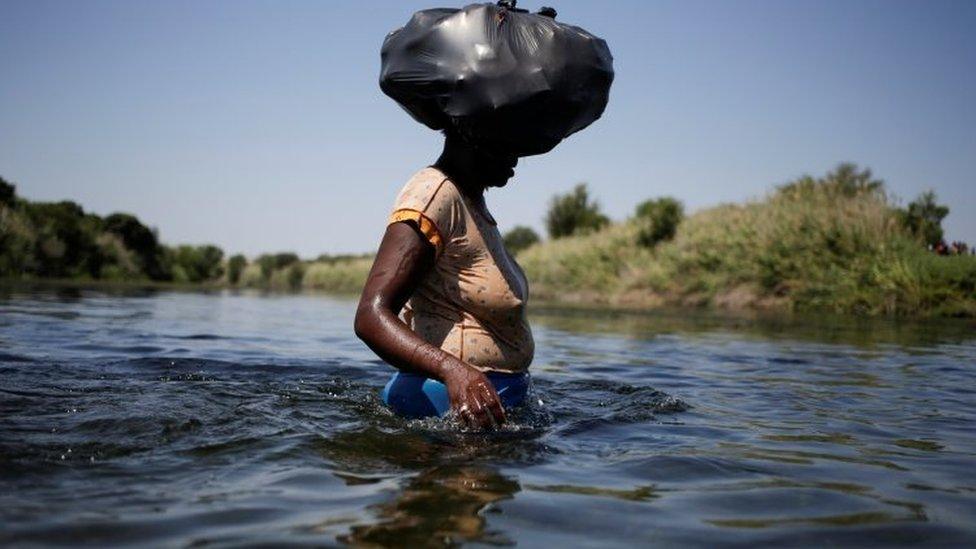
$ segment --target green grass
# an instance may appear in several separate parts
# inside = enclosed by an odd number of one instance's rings
[[[976,258],[969,256],[941,257],[928,252],[900,223],[896,211],[881,189],[848,189],[821,181],[781,188],[763,199],[740,205],[724,205],[701,211],[682,222],[674,238],[651,249],[639,245],[635,220],[619,223],[592,234],[549,241],[524,250],[518,257],[530,280],[534,297],[552,301],[602,303],[620,306],[682,305],[820,311],[874,315],[976,316]]]
[[[243,271],[239,283],[239,287],[268,289],[280,291],[310,290],[337,293],[357,293],[361,291],[373,260],[372,256],[350,256],[310,261],[301,261],[272,271],[269,278],[265,277],[260,266],[253,262],[247,265]]]
[[[373,257],[356,257],[328,262],[312,262],[306,268],[302,282],[302,288],[307,289],[341,293],[360,293],[373,262]]]

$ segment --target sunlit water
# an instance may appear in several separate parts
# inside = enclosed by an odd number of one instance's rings
[[[576,546],[808,544],[869,545],[976,543],[976,333],[971,322],[906,323],[853,321],[690,318],[685,314],[642,316],[545,312],[532,316],[537,345],[534,404],[516,413],[512,425],[498,434],[462,433],[447,421],[407,422],[389,415],[376,396],[391,371],[351,334],[354,301],[330,296],[44,290],[0,290],[0,544],[238,545],[243,543],[448,545],[462,543]]]

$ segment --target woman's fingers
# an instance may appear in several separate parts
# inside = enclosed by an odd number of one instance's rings
[[[500,426],[506,422],[507,418],[503,406],[497,398],[489,405],[489,411],[493,418],[495,423]]]
[[[462,414],[463,423],[470,428],[477,428],[479,423],[474,413],[469,409],[465,409]]]
[[[504,409],[497,394],[492,387],[482,386],[484,402],[488,411],[492,418],[494,425],[498,426],[506,422],[506,417]]]
[[[468,387],[463,394],[461,406],[457,410],[459,417],[465,425],[471,428],[490,429],[498,428],[507,420],[504,409],[497,394],[490,385],[481,383]]]
[[[457,410],[459,418],[460,418],[463,425],[470,427],[474,427],[477,425],[477,421],[473,412],[469,405],[466,403],[461,406]]]
[[[491,427],[491,422],[488,410],[478,397],[476,391],[468,391],[464,397],[463,405],[458,410],[465,425],[471,428],[477,429]]]
[[[491,428],[493,424],[490,411],[487,407],[477,395],[473,395],[473,399],[475,403],[474,409],[475,417],[478,422],[478,426],[484,429]]]

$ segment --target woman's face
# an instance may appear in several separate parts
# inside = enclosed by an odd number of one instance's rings
[[[514,176],[514,169],[518,162],[518,156],[507,151],[503,148],[488,143],[469,140],[458,134],[448,134],[444,153],[451,158],[456,167],[463,170],[471,181],[484,187],[500,187],[505,186],[510,178]]]
[[[483,174],[485,187],[501,187],[505,186],[510,178],[514,176],[514,169],[517,165],[518,161],[518,157],[511,153],[506,153],[483,148],[477,149],[479,155],[484,157],[478,173]]]

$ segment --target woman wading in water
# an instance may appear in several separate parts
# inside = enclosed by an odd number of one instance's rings
[[[435,164],[415,174],[399,194],[360,302],[355,321],[356,334],[382,358],[400,371],[386,386],[382,397],[395,413],[409,417],[443,415],[451,410],[470,427],[488,428],[504,423],[506,411],[525,400],[534,345],[525,314],[528,289],[525,275],[507,250],[483,199],[486,188],[504,186],[512,176],[519,157],[547,153],[568,136],[588,126],[604,113],[613,79],[612,57],[605,41],[576,26],[557,22],[555,9],[544,7],[534,14],[516,7],[516,0],[502,0],[495,4],[470,4],[460,9],[438,8],[416,12],[406,25],[388,34],[381,50],[380,88],[419,122],[446,135],[443,153]]]
[[[412,417],[442,415],[450,409],[469,427],[489,428],[506,422],[505,410],[524,401],[535,344],[524,313],[528,292],[525,275],[505,248],[493,218],[487,209],[483,194],[488,187],[503,187],[514,174],[517,156],[475,147],[454,132],[447,132],[442,155],[435,164],[415,174],[399,194],[360,301],[355,322],[356,335],[388,363],[400,370],[385,388],[383,398],[397,414]]]

